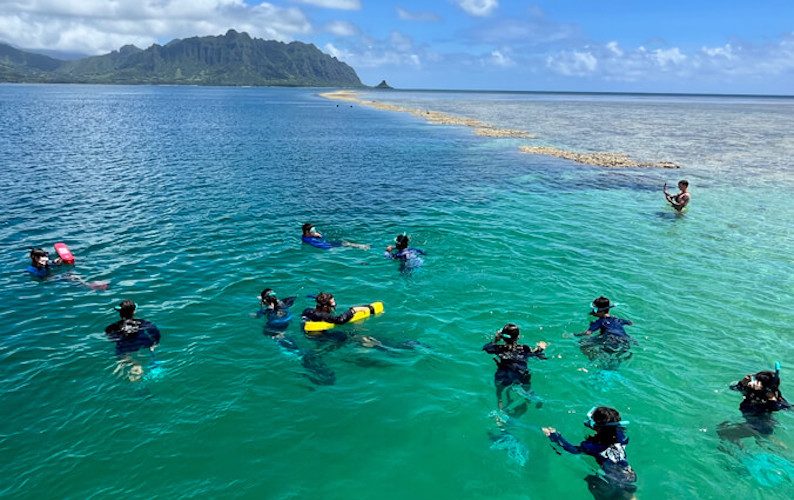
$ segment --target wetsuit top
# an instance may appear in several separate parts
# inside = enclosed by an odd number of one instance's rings
[[[611,316],[606,316],[591,323],[588,328],[588,331],[592,332],[599,331],[601,335],[610,335],[622,337],[629,337],[624,329],[624,325],[632,325],[633,323],[629,320],[624,319]]]
[[[763,414],[783,410],[788,410],[792,408],[791,404],[785,399],[778,390],[774,399],[767,398],[767,391],[761,391],[749,391],[744,393],[744,398],[740,404],[740,412],[752,414]]]
[[[302,236],[302,242],[321,249],[328,249],[341,246],[341,243],[337,242],[329,242],[324,239],[320,237],[306,236]]]
[[[36,267],[30,264],[26,269],[26,271],[35,277],[40,278],[44,278],[48,276],[51,270],[49,266],[41,267]]]
[[[622,428],[616,428],[617,441],[607,444],[596,438],[598,434],[587,438],[578,445],[574,445],[568,441],[560,434],[556,432],[549,435],[551,441],[559,445],[566,451],[573,454],[584,454],[594,457],[608,478],[623,483],[630,483],[636,481],[636,475],[627,461],[626,452],[626,447],[629,441]]]
[[[395,260],[400,260],[404,261],[406,260],[415,259],[422,255],[426,255],[424,251],[418,248],[413,248],[409,247],[401,250],[393,250],[390,252],[384,252],[384,255],[389,258]]]
[[[259,311],[257,311],[256,316],[258,318],[265,316],[269,319],[283,317],[289,314],[289,309],[294,303],[296,297],[287,297],[282,300],[278,300],[274,307],[272,308],[261,307]]]
[[[344,312],[343,314],[336,316],[329,312],[318,311],[317,309],[312,308],[308,308],[302,312],[302,317],[304,321],[318,321],[336,324],[339,325],[349,322],[353,317],[355,313],[355,310],[351,308]]]
[[[528,373],[528,359],[531,357],[536,357],[540,359],[547,359],[541,347],[531,348],[527,345],[519,344],[512,349],[506,344],[491,342],[481,348],[488,353],[496,355],[497,371],[508,371],[522,373]]]
[[[116,352],[118,355],[127,353],[134,352],[144,347],[149,348],[159,344],[161,336],[159,329],[153,323],[140,319],[124,319],[107,326],[105,332],[111,340],[116,341]]]

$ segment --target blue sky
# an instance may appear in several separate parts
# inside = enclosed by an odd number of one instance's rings
[[[231,27],[260,38],[308,41],[354,67],[365,84],[376,84],[382,79],[399,88],[676,92],[794,94],[794,1],[663,1],[579,0],[535,1],[501,0],[271,0],[80,0],[0,0],[0,39],[21,47],[101,54],[130,42],[142,47],[188,36],[221,34]]]

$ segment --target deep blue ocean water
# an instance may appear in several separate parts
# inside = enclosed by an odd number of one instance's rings
[[[366,97],[469,116],[537,134],[537,140],[481,139],[465,128],[430,125],[411,116],[323,100],[314,89],[2,85],[0,89],[0,182],[4,185],[0,221],[0,370],[0,447],[0,496],[13,498],[141,496],[145,497],[390,498],[591,498],[583,478],[597,470],[591,458],[555,455],[538,427],[552,425],[574,442],[587,436],[583,415],[594,405],[613,405],[630,421],[628,457],[637,473],[640,498],[791,498],[794,485],[794,414],[778,413],[773,435],[734,444],[717,437],[720,422],[740,423],[739,397],[727,384],[782,361],[782,393],[788,396],[794,364],[794,250],[793,98],[423,93],[371,93]],[[391,346],[418,340],[418,349],[368,350],[353,340],[334,349],[303,336],[296,320],[285,332],[300,347],[299,355],[277,345],[254,317],[258,293],[266,286],[298,298],[295,314],[313,302],[305,295],[333,291],[340,307],[382,300],[387,312],[345,331],[377,337]],[[545,403],[508,423],[511,440],[495,444],[493,363],[480,347],[509,320],[520,325],[525,343],[547,340],[549,360],[532,362],[534,391]],[[613,314],[633,320],[634,355],[615,372],[585,359],[571,334],[586,329],[590,301],[603,293],[619,304]],[[102,330],[119,316],[111,308],[125,297],[139,303],[138,315],[157,324],[164,336],[155,354],[137,353],[145,376],[131,382],[128,365],[119,372],[113,346]],[[626,152],[641,159],[677,161],[682,170],[603,169],[517,152],[521,144]],[[65,241],[77,256],[77,265],[41,283],[26,276],[27,248]],[[381,252],[402,230],[427,252],[422,268],[405,274]],[[310,221],[332,238],[371,244],[370,252],[345,247],[325,252],[300,244],[300,224]],[[683,218],[664,205],[660,185],[688,177],[694,199]],[[111,282],[108,291],[92,291],[64,278],[67,274]]]

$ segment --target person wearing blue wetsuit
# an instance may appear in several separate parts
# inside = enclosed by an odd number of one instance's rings
[[[370,245],[352,243],[347,241],[335,241],[331,242],[326,240],[320,232],[316,230],[313,224],[309,223],[302,224],[302,242],[314,247],[327,250],[336,247],[351,247],[369,251]]]
[[[514,385],[520,385],[528,396],[531,390],[531,372],[528,366],[528,358],[547,359],[544,351],[548,344],[542,341],[538,342],[534,348],[517,342],[520,334],[519,329],[515,324],[509,323],[499,330],[492,341],[483,346],[482,350],[495,356],[494,360],[497,366],[494,379],[498,407],[500,411],[504,408],[502,397],[504,391]],[[514,412],[514,416],[524,413],[528,407],[525,399]],[[507,391],[507,401],[508,407],[512,402],[510,391]]]
[[[52,271],[52,266],[59,266],[63,263],[60,258],[56,258],[52,263],[49,258],[49,253],[41,248],[31,248],[29,256],[31,260],[30,264],[25,270],[34,277],[42,279],[47,277]]]
[[[275,292],[269,288],[265,288],[260,295],[260,310],[256,313],[256,317],[260,317],[265,316],[268,326],[278,328],[286,328],[292,316],[289,309],[294,303],[296,297],[287,297],[282,300],[278,299]]]
[[[105,328],[105,332],[108,337],[116,343],[116,356],[123,356],[137,351],[143,348],[147,348],[153,351],[159,344],[161,337],[160,331],[155,325],[148,321],[134,318],[134,313],[137,307],[133,301],[129,300],[123,300],[116,309],[119,313],[121,319]]]
[[[408,268],[413,268],[421,266],[422,262],[421,256],[427,255],[422,249],[409,247],[410,240],[406,233],[402,233],[395,238],[394,245],[387,246],[383,255],[390,259],[399,261],[401,265],[401,270],[405,270]]]
[[[574,335],[579,336],[590,336],[596,333],[594,337],[582,340],[579,345],[583,353],[591,360],[600,359],[607,355],[610,359],[610,365],[618,364],[622,360],[631,356],[630,350],[631,344],[636,342],[625,332],[624,326],[629,326],[634,324],[629,320],[616,317],[610,315],[610,310],[613,306],[607,297],[601,296],[593,301],[590,314],[599,318],[590,324],[586,331]]]
[[[597,499],[632,499],[636,490],[636,474],[627,461],[626,450],[629,440],[625,433],[625,426],[629,422],[622,421],[619,412],[613,408],[601,406],[591,409],[587,415],[588,420],[583,424],[597,433],[587,438],[578,445],[574,445],[568,441],[552,427],[543,427],[543,432],[555,444],[559,445],[566,451],[573,454],[584,454],[594,457],[602,470],[602,475],[588,475],[585,480],[592,495]]]

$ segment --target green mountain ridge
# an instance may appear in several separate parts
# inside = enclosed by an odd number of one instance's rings
[[[224,35],[176,39],[164,45],[155,44],[144,50],[129,44],[108,54],[67,61],[25,51],[0,43],[0,82],[89,83],[127,84],[168,84],[278,86],[328,86],[363,87],[361,81],[353,68],[320,50],[312,44],[297,42],[286,43],[252,38],[247,34],[230,30]]]

